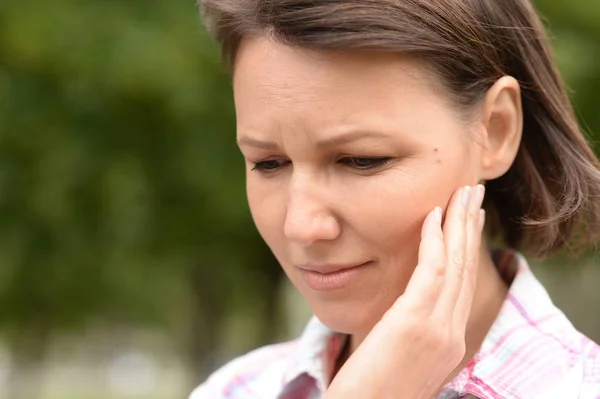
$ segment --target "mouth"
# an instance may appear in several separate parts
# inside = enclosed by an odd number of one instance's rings
[[[369,261],[361,264],[339,265],[308,265],[299,267],[300,272],[307,285],[312,289],[318,291],[329,291],[342,289],[354,281],[359,279],[361,274],[363,274],[373,262]]]

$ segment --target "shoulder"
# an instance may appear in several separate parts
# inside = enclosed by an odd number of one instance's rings
[[[543,287],[526,267],[522,266],[513,283],[504,305],[498,317],[483,344],[473,368],[471,381],[480,391],[489,393],[486,397],[514,399],[538,398],[585,399],[600,399],[600,349],[597,344],[577,330],[563,312],[554,305]]]
[[[600,399],[600,346],[589,338],[576,331],[567,342],[563,341],[562,349],[548,341],[542,344],[549,345],[550,350],[546,353],[547,357],[542,361],[538,369],[545,377],[539,386],[543,394],[534,397],[544,398],[549,397],[580,399]]]
[[[583,377],[582,387],[579,399],[596,399],[600,397],[600,346],[596,343],[582,335],[583,353],[582,359]]]
[[[284,343],[266,346],[250,352],[231,361],[212,374],[209,378],[192,393],[189,399],[225,399],[230,398],[251,399],[269,397],[275,397],[277,392],[281,390],[286,366],[296,347],[297,340]]]
[[[546,385],[549,389],[548,395],[555,395],[559,393],[561,398],[585,399],[596,399],[600,398],[600,346],[596,343],[584,335],[578,332],[574,336],[576,342],[571,343],[569,356],[562,356],[565,361],[560,370],[560,373],[555,374],[555,378],[549,378]],[[559,371],[555,366],[554,371]]]

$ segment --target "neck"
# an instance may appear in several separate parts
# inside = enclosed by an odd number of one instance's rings
[[[462,361],[448,377],[447,382],[449,382],[465,368],[478,351],[498,315],[508,293],[508,287],[499,274],[494,264],[489,251],[486,246],[482,246],[480,257],[480,262],[474,299],[466,331],[466,353]],[[346,353],[341,355],[338,361],[339,367],[352,354],[364,339],[368,333],[366,334],[358,334],[350,336],[350,344]]]
[[[467,366],[479,350],[484,340],[497,317],[508,294],[508,285],[502,278],[493,262],[491,255],[487,247],[482,246],[480,257],[480,263],[475,294],[466,331],[466,352],[462,361],[449,376],[446,382],[450,382],[461,370]]]

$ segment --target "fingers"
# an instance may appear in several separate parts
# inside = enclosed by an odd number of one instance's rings
[[[414,271],[403,296],[405,300],[404,305],[411,305],[412,309],[417,308],[431,312],[440,294],[446,272],[445,248],[441,224],[442,224],[442,209],[438,206],[430,212],[426,218],[422,229],[417,266]]]
[[[455,322],[464,327],[468,318],[475,290],[481,242],[481,234],[480,223],[481,207],[485,192],[484,186],[480,185],[472,188],[463,188],[459,195],[458,203],[454,202],[448,212],[454,214],[454,220],[449,216],[444,227],[444,233],[446,244],[446,251],[449,261],[446,278],[439,302],[438,312],[446,317],[452,314],[456,318]]]
[[[401,306],[405,310],[416,311],[421,314],[433,315],[450,323],[459,322],[465,325],[469,315],[475,288],[481,241],[481,227],[483,220],[481,208],[485,189],[480,185],[475,187],[467,187],[457,190],[451,199],[446,213],[446,217],[442,228],[442,210],[438,206],[428,214],[423,224],[417,265],[403,295],[394,307]]]
[[[472,187],[468,186],[457,191],[453,197],[449,206],[444,226],[444,239],[446,246],[446,251],[448,266],[448,276],[452,278],[461,278],[464,268],[466,255],[467,233],[466,224],[468,220],[468,209],[472,194]]]
[[[466,326],[469,317],[477,283],[477,276],[479,268],[479,262],[482,240],[482,233],[485,220],[485,211],[479,207],[482,205],[478,198],[471,204],[472,208],[469,212],[469,220],[467,224],[467,254],[462,285],[456,305],[454,309],[457,325]],[[482,186],[480,195],[482,201],[484,188]]]

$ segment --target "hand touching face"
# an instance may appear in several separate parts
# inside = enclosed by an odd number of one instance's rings
[[[453,108],[420,62],[402,56],[370,53],[315,52],[291,48],[263,39],[249,39],[244,42],[237,58],[234,86],[238,126],[238,143],[247,163],[247,190],[250,207],[258,229],[291,280],[323,323],[337,331],[354,334],[368,332],[404,291],[418,261],[422,225],[429,212],[437,206],[446,207],[455,189],[479,181],[482,149],[475,139],[479,131]]]

